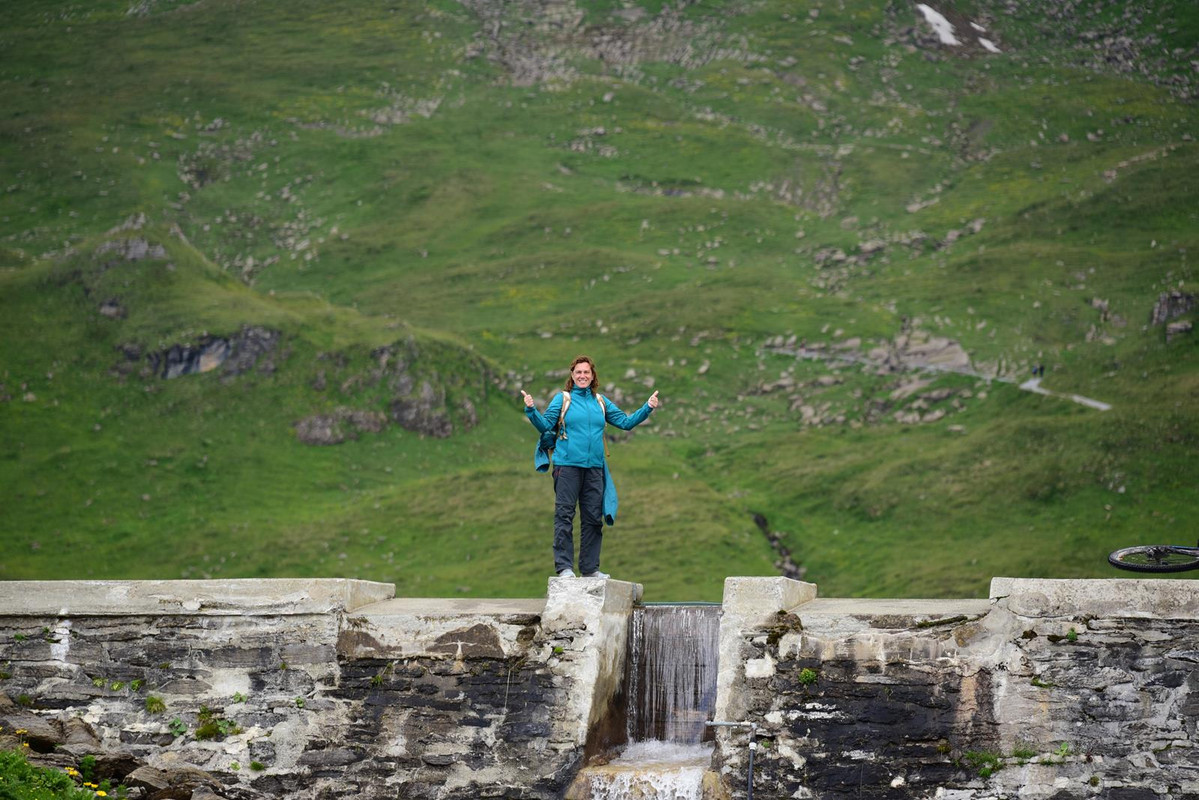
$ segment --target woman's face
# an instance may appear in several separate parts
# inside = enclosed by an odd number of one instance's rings
[[[581,362],[574,367],[572,371],[572,379],[576,387],[583,389],[589,387],[593,379],[593,372],[590,364],[586,362]]]

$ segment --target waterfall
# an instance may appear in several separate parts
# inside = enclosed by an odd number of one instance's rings
[[[709,720],[715,701],[720,606],[686,605],[636,606],[630,619],[629,654],[625,676],[628,700],[628,738],[630,742],[657,740],[695,745],[710,737],[704,723]]]
[[[655,605],[635,607],[630,618],[625,680],[627,747],[607,764],[584,768],[575,783],[580,792],[566,796],[602,800],[699,800],[712,755],[711,733],[704,723],[711,718],[716,692],[720,607],[713,605]]]

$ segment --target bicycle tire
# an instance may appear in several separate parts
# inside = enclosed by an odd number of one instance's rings
[[[1180,548],[1172,546],[1135,546],[1116,550],[1109,554],[1108,559],[1111,565],[1118,568],[1137,572],[1162,573],[1182,572],[1199,568],[1199,553],[1194,552],[1194,548]]]

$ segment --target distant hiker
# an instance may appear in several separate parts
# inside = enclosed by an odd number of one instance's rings
[[[565,388],[550,401],[544,416],[535,408],[533,397],[521,390],[527,417],[543,437],[538,451],[539,471],[548,467],[548,455],[552,452],[555,495],[554,535],[553,548],[556,575],[560,577],[575,577],[573,527],[576,505],[580,512],[580,532],[579,573],[585,578],[610,578],[599,570],[603,523],[613,524],[615,515],[615,492],[607,469],[604,436],[606,423],[628,431],[644,422],[659,405],[658,392],[654,391],[645,404],[631,415],[626,414],[609,399],[597,393],[594,388],[598,381],[595,364],[588,356],[579,355],[571,364]]]

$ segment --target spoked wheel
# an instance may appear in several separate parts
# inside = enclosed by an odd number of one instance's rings
[[[1110,564],[1121,569],[1142,572],[1156,572],[1161,573],[1186,571],[1199,568],[1199,549],[1161,545],[1159,546],[1138,546],[1119,549],[1109,554],[1108,559]]]

